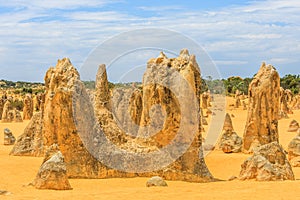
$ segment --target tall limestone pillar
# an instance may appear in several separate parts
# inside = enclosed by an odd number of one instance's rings
[[[244,134],[244,139],[243,146],[244,152],[252,152],[253,148],[262,145],[267,144],[271,142],[278,141],[278,120],[280,105],[279,98],[280,100],[280,78],[278,73],[274,67],[270,65],[263,63],[260,69],[249,86],[249,102],[248,115],[245,129]]]

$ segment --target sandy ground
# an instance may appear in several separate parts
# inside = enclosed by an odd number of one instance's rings
[[[144,187],[148,178],[110,179],[73,179],[69,180],[74,190],[67,191],[38,190],[28,185],[34,178],[42,161],[42,158],[8,156],[12,146],[3,146],[3,128],[9,128],[16,137],[21,134],[29,121],[25,121],[22,123],[0,123],[0,129],[1,133],[0,138],[0,190],[8,190],[11,194],[4,196],[0,196],[0,199],[83,199],[108,199],[112,200],[117,199],[214,199],[241,199],[300,199],[300,193],[298,189],[300,182],[300,168],[294,168],[294,173],[297,181],[260,182],[252,181],[241,181],[237,180],[231,181],[225,181],[210,183],[191,183],[176,181],[167,181],[169,187],[150,188]],[[226,180],[232,176],[239,176],[240,166],[249,155],[241,154],[225,154],[220,151],[212,151],[206,158],[206,162],[209,169],[214,176],[221,179]],[[287,132],[288,125],[292,119],[300,120],[300,109],[287,119],[279,120],[280,142],[285,149],[288,144],[296,134]],[[233,122],[234,128],[237,133],[242,136],[247,115],[247,111],[242,110],[242,108],[236,109],[228,108],[228,112],[234,115]],[[229,99],[228,104],[233,100]]]

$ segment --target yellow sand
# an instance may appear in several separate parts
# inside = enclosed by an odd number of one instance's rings
[[[3,146],[3,128],[9,128],[16,137],[21,134],[28,123],[28,121],[21,123],[0,123],[0,190],[8,190],[12,195],[0,196],[0,199],[85,199],[104,199],[108,200],[123,199],[190,199],[220,199],[224,200],[229,199],[294,199],[300,199],[300,193],[298,190],[300,183],[300,168],[294,168],[296,181],[261,182],[251,181],[226,181],[210,183],[191,183],[176,181],[167,181],[169,187],[150,188],[144,187],[148,178],[108,179],[73,179],[69,180],[74,190],[68,191],[38,190],[33,187],[27,185],[34,179],[43,158],[23,157],[8,156],[12,146]],[[218,178],[226,180],[232,176],[238,176],[240,170],[240,166],[249,155],[241,154],[225,154],[220,151],[213,151],[206,158],[207,165],[213,175]],[[287,132],[289,122],[293,119],[300,121],[300,109],[287,119],[279,120],[280,141],[285,149],[288,144],[296,134]],[[247,111],[241,109],[228,109],[229,114],[234,114],[233,123],[235,131],[242,136],[247,115]],[[228,105],[232,100],[230,98]]]

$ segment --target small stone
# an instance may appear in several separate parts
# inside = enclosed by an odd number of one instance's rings
[[[232,145],[226,144],[225,143],[222,147],[222,151],[225,153],[232,153],[233,152],[232,149]]]
[[[203,144],[202,147],[203,145],[203,150],[206,151],[211,151],[215,149],[215,146],[211,144]]]
[[[12,194],[8,191],[2,190],[0,190],[0,195],[3,195],[8,196],[6,195],[10,195]]]
[[[228,180],[228,181],[232,181],[237,179],[239,178],[235,176],[231,176]]]
[[[16,139],[13,135],[11,131],[7,128],[5,128],[4,131],[4,145],[12,145],[14,144]]]
[[[168,186],[166,182],[165,183],[164,179],[158,176],[155,176],[151,178],[147,181],[146,185],[147,187],[160,186]]]
[[[300,156],[296,157],[295,157],[290,160],[290,163],[292,167],[300,167]]]
[[[288,133],[289,132],[296,132],[299,128],[299,124],[296,120],[292,120],[289,125]]]

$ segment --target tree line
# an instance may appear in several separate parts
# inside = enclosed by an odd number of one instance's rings
[[[209,90],[214,90],[210,92],[217,93],[224,93],[224,91],[227,95],[234,94],[238,90],[244,94],[247,95],[249,86],[253,78],[242,78],[237,76],[233,76],[226,79],[213,79],[213,78],[209,76],[205,78],[202,78],[202,92]],[[296,75],[288,74],[281,78],[280,77],[280,82],[281,86],[285,89],[290,89],[293,94],[300,94],[300,75]]]
[[[220,93],[228,95],[234,94],[238,90],[247,96],[249,85],[253,78],[242,78],[237,76],[233,76],[226,79],[214,79],[209,76],[202,78],[202,86],[201,90],[204,92],[209,90],[213,93]],[[42,83],[36,83],[24,82],[20,81],[16,82],[4,80],[0,80],[0,88],[6,89],[9,88],[16,88],[15,93],[22,93],[20,94],[26,93],[37,94],[35,93],[45,92],[39,87],[45,85]],[[300,75],[288,74],[281,78],[280,77],[280,82],[281,86],[285,89],[290,89],[293,94],[300,94]],[[115,87],[119,87],[120,85],[124,85],[128,86],[133,83],[111,83],[110,81],[109,86],[110,90]],[[85,86],[90,89],[95,89],[95,81],[84,81]],[[135,83],[135,85],[140,86],[142,83]]]

